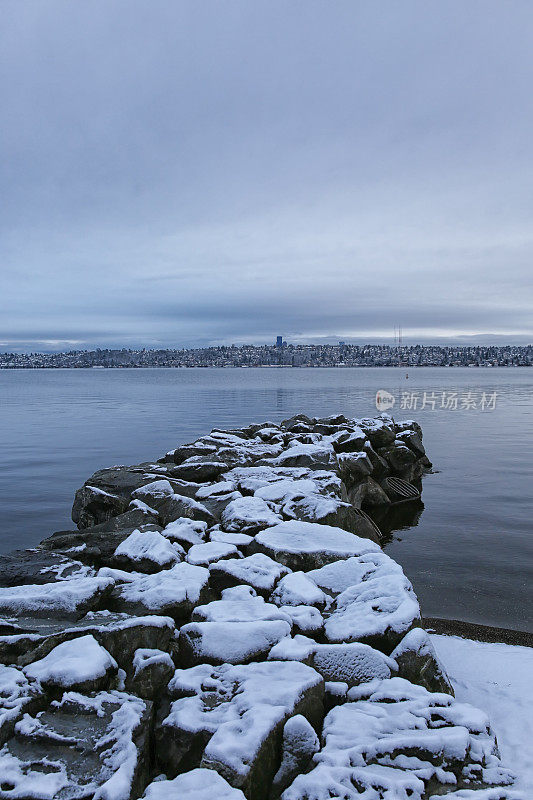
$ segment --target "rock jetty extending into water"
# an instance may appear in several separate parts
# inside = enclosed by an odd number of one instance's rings
[[[33,549],[0,557],[0,798],[46,800],[125,800],[142,797],[148,800],[423,800],[445,796],[458,800],[511,800],[513,774],[501,763],[495,736],[484,712],[454,700],[453,688],[422,626],[418,600],[402,568],[381,550],[382,533],[374,521],[386,507],[420,502],[421,476],[431,468],[417,422],[395,422],[388,415],[352,421],[341,415],[319,419],[298,415],[277,425],[269,422],[229,431],[217,430],[152,462],[99,470],[77,491],[71,515],[78,529],[57,532]]]

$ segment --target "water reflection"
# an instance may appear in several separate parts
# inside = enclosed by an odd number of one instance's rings
[[[384,547],[395,539],[401,538],[393,535],[398,531],[405,531],[415,527],[418,525],[424,510],[424,503],[418,499],[389,506],[376,507],[371,510],[366,510],[380,529],[383,537],[383,545]]]

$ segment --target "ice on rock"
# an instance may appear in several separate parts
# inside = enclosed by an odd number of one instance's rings
[[[241,790],[234,788],[220,775],[213,769],[197,768],[188,772],[182,773],[172,780],[156,780],[147,787],[143,796],[143,800],[246,800]]]
[[[140,795],[144,785],[148,753],[150,712],[146,703],[137,697],[122,692],[112,691],[89,696],[67,691],[60,702],[53,703],[44,711],[35,716],[25,715],[16,726],[16,735],[8,741],[0,751],[0,798],[31,798],[35,800],[50,800],[54,798],[93,798],[97,800],[126,800]]]
[[[62,690],[75,689],[82,691],[91,691],[103,688],[117,671],[117,663],[107,651],[96,640],[90,633],[64,642],[58,645],[42,659],[34,662],[24,668],[24,672],[27,677],[39,682],[43,687]]]
[[[253,660],[256,661],[266,657],[273,646],[290,634],[291,623],[279,620],[275,621],[257,621],[250,622],[192,622],[181,627],[179,637],[180,658],[185,665],[190,666],[201,663],[222,664],[243,664]]]
[[[269,526],[275,525],[280,521],[281,517],[272,511],[265,501],[258,497],[242,497],[231,501],[226,507],[222,513],[221,520],[223,528],[228,532],[255,533]]]
[[[207,533],[207,522],[200,520],[195,520],[184,517],[180,517],[167,525],[162,531],[162,535],[171,541],[178,542],[187,548],[194,545],[204,543]]]
[[[273,590],[279,579],[290,572],[288,568],[262,553],[256,553],[242,559],[226,559],[210,565],[211,582],[215,589],[220,590],[244,583],[253,587],[258,593],[269,595]]]
[[[402,567],[378,548],[375,552],[368,552],[356,557],[352,557],[329,564],[319,569],[312,570],[307,573],[307,577],[323,590],[334,595],[340,594],[350,587],[361,583],[370,579],[386,577],[397,574],[403,576]]]
[[[98,577],[83,577],[60,582],[44,584],[24,585],[6,588],[0,588],[0,613],[28,616],[45,617],[59,617],[77,619],[89,611],[95,609],[111,591],[114,585],[114,580],[110,578]]]
[[[154,572],[179,562],[184,554],[183,548],[178,544],[172,543],[163,535],[157,531],[143,531],[135,530],[117,547],[114,554],[116,563],[127,568],[139,569],[144,572]]]
[[[115,591],[115,602],[119,610],[131,613],[149,614],[154,613],[167,614],[177,619],[187,616],[197,604],[203,600],[207,592],[209,579],[209,572],[206,568],[192,565],[186,562],[182,562],[169,569],[153,575],[145,575],[137,578],[129,583],[125,583],[117,587]]]
[[[30,682],[23,672],[15,667],[0,665],[0,746],[2,746],[8,737],[12,734],[14,725],[23,715],[37,704],[40,693],[38,687]]]
[[[342,642],[365,641],[389,652],[393,649],[402,637],[420,618],[419,605],[411,584],[403,574],[388,575],[368,580],[352,586],[337,596],[330,615],[325,622],[325,637],[330,642]]]
[[[271,599],[275,604],[285,606],[289,605],[294,606],[304,605],[315,606],[322,609],[327,603],[329,598],[306,573],[299,571],[290,574],[282,578],[272,594]]]
[[[301,714],[316,726],[322,717],[323,680],[316,672],[304,664],[287,662],[264,662],[247,665],[213,667],[205,665],[177,671],[168,688],[171,698],[176,697],[156,730],[158,754],[166,773],[172,777],[185,763],[188,767],[205,766],[220,772],[232,786],[242,789],[248,800],[265,800],[268,796],[270,783],[280,765],[283,726],[292,715]]]
[[[286,521],[259,533],[255,538],[254,546],[271,557],[294,570],[310,570],[338,560],[373,552],[381,552],[379,546],[375,543],[338,528],[320,524],[300,521]]]
[[[186,557],[187,562],[194,565],[202,566],[206,566],[221,559],[227,558],[231,556],[238,556],[239,554],[236,546],[228,543],[210,541],[205,543],[194,545],[190,548]]]
[[[451,787],[467,783],[474,788],[489,785],[505,785],[511,783],[512,775],[501,767],[495,740],[485,715],[473,707],[457,703],[447,694],[431,693],[400,678],[393,678],[381,681],[373,681],[350,690],[347,696],[356,700],[336,707],[326,716],[323,731],[324,748],[314,757],[316,768],[306,775],[300,775],[283,795],[283,800],[325,800],[333,795],[345,798],[421,799],[427,797],[427,790],[445,792]]]

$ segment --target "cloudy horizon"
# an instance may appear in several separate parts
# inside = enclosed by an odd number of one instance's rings
[[[3,206],[0,227],[2,276],[0,350],[91,349],[95,347],[181,347],[270,342],[281,332],[288,341],[392,341],[395,325],[403,325],[405,342],[526,343],[533,341],[531,260],[533,252],[532,123],[533,8],[527,2],[392,2],[237,0],[204,3],[136,0],[94,0],[72,4],[66,0],[4,0],[0,55],[3,119],[1,131]]]

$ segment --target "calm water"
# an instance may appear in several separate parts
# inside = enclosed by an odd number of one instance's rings
[[[375,415],[375,390],[385,388],[397,396],[395,418],[415,418],[422,424],[427,452],[439,471],[424,478],[424,510],[417,525],[396,532],[386,551],[401,563],[417,591],[424,613],[531,631],[533,542],[532,458],[533,376],[532,369],[412,369],[406,381],[404,369],[253,369],[0,371],[1,431],[0,471],[1,551],[34,545],[55,530],[73,527],[69,517],[74,492],[92,472],[105,466],[149,460],[216,427],[230,427],[268,419],[276,421],[301,411],[317,416],[341,412],[351,416]],[[479,405],[482,392],[497,393],[495,410],[453,410],[437,409],[398,410],[400,392],[472,392]]]

